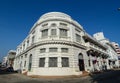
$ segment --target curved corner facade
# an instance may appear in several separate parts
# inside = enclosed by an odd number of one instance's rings
[[[17,48],[17,52],[14,64],[14,68],[15,70],[19,70],[23,73],[27,73],[27,75],[32,75],[51,76],[56,76],[75,75],[79,75],[83,73],[82,71],[89,71],[92,69],[94,69],[94,65],[89,65],[94,63],[92,63],[92,58],[97,56],[92,56],[90,59],[90,52],[88,56],[88,51],[92,52],[92,51],[95,49],[91,50],[90,43],[88,46],[88,41],[86,44],[85,39],[86,41],[85,32],[80,24],[79,24],[70,17],[70,16],[63,13],[57,12],[49,12],[51,13],[47,13],[40,17],[40,18],[34,25],[30,31],[29,34]],[[104,57],[106,53],[105,52],[106,49],[103,45],[103,47],[98,44],[97,44],[100,48],[102,50],[97,53],[102,52],[101,55],[104,54]],[[89,41],[90,40],[91,42],[91,39],[87,40]],[[97,50],[94,51],[96,53]],[[99,59],[102,60],[103,58]]]

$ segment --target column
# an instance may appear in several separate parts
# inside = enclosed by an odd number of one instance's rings
[[[60,55],[58,58],[58,67],[62,67],[62,63]]]

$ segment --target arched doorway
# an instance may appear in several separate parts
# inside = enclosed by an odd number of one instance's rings
[[[78,58],[79,65],[79,69],[80,71],[84,71],[85,70],[84,66],[84,62],[83,55],[82,53],[79,53]]]
[[[29,59],[28,70],[31,71],[32,63],[32,54],[30,54]]]

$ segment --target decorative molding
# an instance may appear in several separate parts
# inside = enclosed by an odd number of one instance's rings
[[[35,48],[36,47],[49,44],[59,44],[72,46],[86,50],[87,49],[86,46],[76,43],[77,42],[66,41],[54,40],[56,41],[50,40],[46,41],[42,41],[37,43],[35,43],[30,46],[25,50],[16,56],[18,56],[24,54],[30,50]]]

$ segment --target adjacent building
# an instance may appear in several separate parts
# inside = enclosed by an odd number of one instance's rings
[[[88,61],[89,66],[88,69],[92,72],[97,71],[101,71],[104,70],[109,69],[108,58],[109,56],[107,52],[107,46],[104,45],[88,34],[86,33],[83,37],[85,41],[85,44],[87,48],[86,53],[87,51]]]
[[[118,43],[112,42],[112,44],[116,51],[118,55],[119,63],[120,66],[120,48]]]
[[[40,17],[38,20],[31,29],[27,37],[18,45],[14,62],[14,69],[17,70],[21,71],[23,73],[27,73],[27,75],[32,75],[51,76],[56,76],[75,75],[79,75],[83,73],[83,71],[91,72],[100,70],[107,69],[108,65],[107,57],[109,56],[106,50],[108,48],[94,38],[87,34],[81,25],[70,17],[70,16],[64,13],[58,12],[49,12]]]
[[[8,59],[7,63],[8,67],[13,67],[14,63],[14,60],[16,55],[16,51],[15,50],[11,50],[8,52],[7,59]]]
[[[13,67],[14,63],[14,60],[16,55],[16,51],[14,50],[10,50],[7,55],[7,56],[4,57],[2,63],[3,66],[6,67]]]
[[[109,63],[108,61],[109,64],[109,68],[114,68],[119,67],[118,53],[116,50],[116,49],[113,45],[113,43],[109,41],[109,40],[105,38],[103,32],[99,32],[93,35],[95,39],[99,41],[105,45],[107,46],[107,51],[109,55],[108,59]]]
[[[7,67],[7,57],[3,57],[2,64],[3,67]]]

